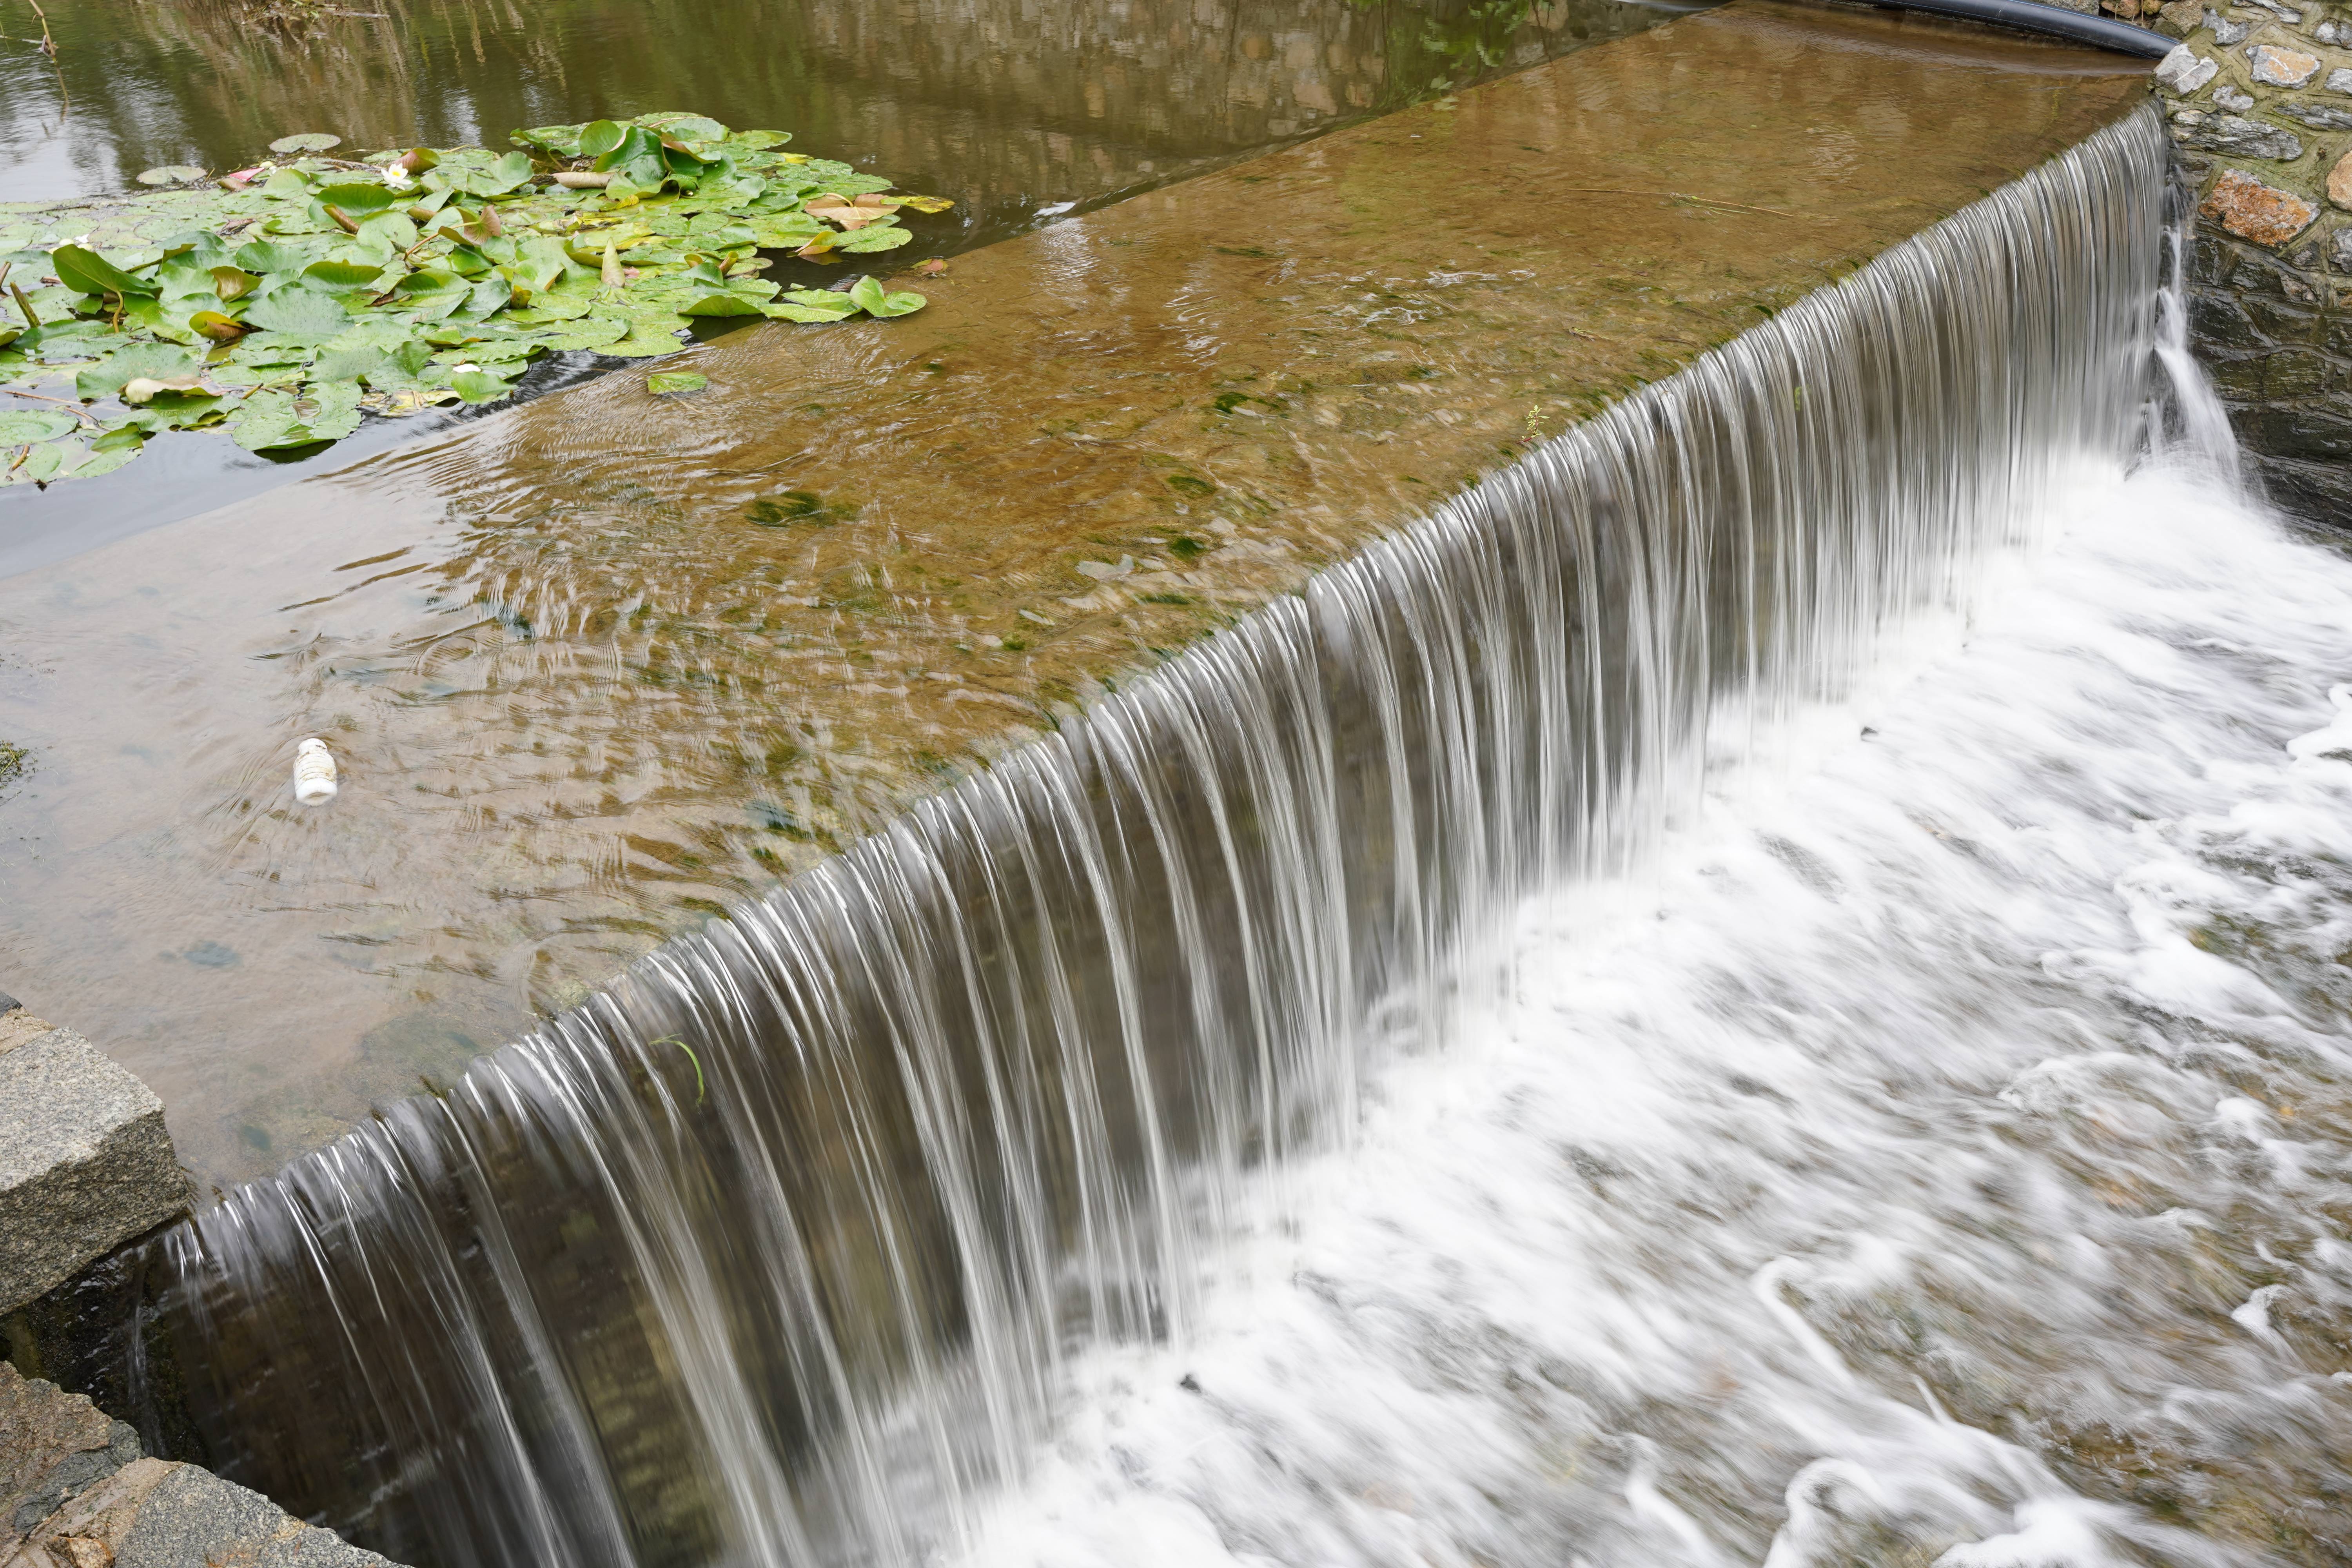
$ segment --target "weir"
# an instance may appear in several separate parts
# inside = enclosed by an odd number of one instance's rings
[[[130,1316],[78,1381],[173,1447],[400,1561],[423,1565],[913,1563],[961,1539],[985,1489],[1016,1476],[1053,1423],[1067,1357],[1092,1342],[1185,1335],[1208,1246],[1234,1205],[1302,1152],[1347,1140],[1367,1079],[1400,1054],[1442,1049],[1457,1010],[1491,983],[1491,937],[1520,900],[1564,879],[1636,868],[1719,762],[1799,707],[1842,693],[1906,622],[1967,611],[1989,560],[2032,538],[2079,464],[2126,459],[2150,419],[2167,160],[2158,119],[2144,109],[1523,459],[701,934],[664,946],[585,1006],[156,1240],[118,1266]]]

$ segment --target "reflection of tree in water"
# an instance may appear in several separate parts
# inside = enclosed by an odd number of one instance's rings
[[[365,147],[499,140],[512,127],[667,108],[693,108],[735,122],[793,129],[803,143],[964,200],[980,238],[1047,204],[1093,200],[1406,102],[1647,25],[1656,13],[1607,0],[1141,0],[1033,5],[1008,0],[134,0],[131,27],[84,9],[61,22],[64,71],[77,107],[75,164],[101,184],[163,163],[226,167],[292,130],[331,130]],[[31,113],[29,79],[13,114]]]

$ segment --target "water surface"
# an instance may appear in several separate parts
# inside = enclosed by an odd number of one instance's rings
[[[572,1002],[664,937],[823,857],[978,762],[1048,730],[1084,693],[1162,659],[1639,384],[1662,375],[2108,121],[2144,92],[2137,61],[1827,10],[1748,5],[1699,15],[961,255],[918,316],[864,328],[758,328],[695,351],[712,392],[693,405],[655,403],[625,376],[539,401],[437,440],[10,580],[0,604],[0,732],[35,748],[39,772],[0,804],[0,930],[15,994],[98,1039],[163,1095],[184,1156],[214,1181],[259,1174]],[[337,748],[346,788],[329,811],[297,811],[285,793],[293,744],[316,732]]]

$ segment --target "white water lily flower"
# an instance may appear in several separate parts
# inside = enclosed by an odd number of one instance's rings
[[[384,166],[382,172],[387,186],[394,189],[404,188],[412,183],[407,170],[397,161]]]
[[[448,374],[470,373],[478,373],[480,368],[478,364],[471,363],[461,363],[449,367]]]

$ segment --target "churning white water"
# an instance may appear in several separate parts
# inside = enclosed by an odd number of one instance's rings
[[[1948,626],[1915,678],[1806,718],[1777,767],[1717,771],[1704,812],[1639,879],[1568,885],[1526,912],[1506,994],[1453,1051],[1401,1064],[1382,1079],[1360,1143],[1306,1165],[1216,1258],[1190,1343],[1097,1352],[1045,1466],[992,1510],[973,1561],[992,1565],[1424,1564],[1940,1564],[1947,1568],[2344,1561],[2352,1513],[2352,563],[2340,548],[2294,535],[2189,456],[2086,479],[2045,553],[2018,561],[1964,638]]]

